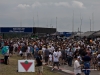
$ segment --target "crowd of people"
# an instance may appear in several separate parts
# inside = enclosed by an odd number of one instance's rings
[[[43,71],[43,63],[44,61],[45,65],[49,65],[52,66],[52,71],[53,71],[55,66],[57,66],[58,70],[60,70],[59,66],[64,65],[68,65],[69,67],[73,67],[74,69],[75,75],[81,75],[82,70],[83,71],[85,75],[90,75],[90,72],[91,68],[94,69],[100,70],[100,38],[91,39],[89,40],[85,38],[86,39],[77,40],[73,38],[65,39],[49,38],[44,38],[32,39],[26,38],[23,38],[19,39],[5,39],[0,41],[0,45],[1,47],[2,53],[4,56],[5,64],[9,64],[9,57],[11,57],[15,54],[19,55],[24,59],[29,59],[27,60],[34,59],[35,59],[37,63],[36,66],[38,69],[39,74],[37,75],[42,75]]]

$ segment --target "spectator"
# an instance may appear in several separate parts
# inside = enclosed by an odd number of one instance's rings
[[[13,54],[13,46],[12,43],[9,47],[9,53],[11,57]]]
[[[27,59],[27,52],[26,54],[27,49],[27,45],[26,44],[22,47],[23,59]]]
[[[52,53],[50,51],[49,56],[49,65],[52,65]]]
[[[36,58],[36,67],[37,75],[43,75],[43,66],[42,61],[43,63],[42,54],[43,53],[42,50],[39,50],[38,52],[38,56]]]
[[[98,63],[97,62],[98,66],[97,64],[98,70],[100,70],[100,53],[98,53],[97,57]]]
[[[68,60],[68,65],[71,66],[72,66],[73,54],[73,52],[71,50],[71,48],[67,54],[68,54],[67,58],[68,58],[67,62]]]
[[[8,47],[6,43],[4,47],[3,45],[2,52],[3,56],[4,54],[4,62],[7,66],[9,63],[9,45]]]
[[[88,57],[88,53],[83,57],[84,67],[84,74],[86,75],[90,75],[90,69],[89,71],[90,67],[90,63],[91,59],[89,55]]]
[[[62,46],[61,52],[62,56],[61,54],[62,60],[62,65],[66,64],[65,63],[66,57],[66,53],[64,48]]]
[[[79,57],[75,57],[74,66],[74,71],[75,75],[81,75],[81,67],[80,62],[79,64],[80,58]]]
[[[56,49],[53,54],[53,63],[52,72],[54,69],[54,67],[56,64],[59,71],[59,57],[57,51],[57,49]]]
[[[46,65],[48,65],[49,53],[49,51],[46,45],[46,50],[44,52],[44,56]]]

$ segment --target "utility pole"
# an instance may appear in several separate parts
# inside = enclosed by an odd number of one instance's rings
[[[48,27],[48,19],[47,21],[47,29]]]
[[[92,13],[92,18],[93,30],[94,32],[94,13]]]
[[[74,32],[74,12],[73,10],[73,14],[72,25],[72,32]]]
[[[35,27],[34,16],[33,18],[33,27]]]
[[[39,20],[38,11],[37,14],[37,24],[39,27]]]
[[[80,31],[78,27],[78,33]]]
[[[91,30],[91,18],[90,20],[90,32]]]
[[[20,27],[22,27],[22,20],[20,20]]]
[[[81,38],[81,33],[82,31],[81,26],[82,28],[82,23],[81,12],[80,14],[80,18],[81,22],[80,27],[80,36]]]
[[[81,35],[82,29],[81,31],[82,23],[82,18],[79,20],[81,20],[80,29],[80,37]]]
[[[50,28],[52,28],[52,20],[51,18]]]
[[[57,16],[56,18],[56,33],[57,31]]]

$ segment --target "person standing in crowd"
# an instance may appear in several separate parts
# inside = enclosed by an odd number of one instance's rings
[[[1,49],[4,45],[4,40],[1,40]]]
[[[61,54],[62,60],[62,65],[66,64],[65,63],[66,57],[66,53],[64,48],[62,46],[61,52],[62,56]]]
[[[23,58],[23,59],[27,59],[27,51],[26,53],[27,49],[27,44],[26,43],[22,46],[22,50],[21,48],[22,52],[23,56],[22,54]]]
[[[100,70],[100,52],[98,52],[97,59],[97,63],[98,61],[97,66],[98,70]]]
[[[53,53],[49,52],[49,65],[52,65],[52,54]]]
[[[54,46],[54,44],[52,42],[51,49],[52,54],[53,53],[55,49]]]
[[[30,45],[30,49],[31,57],[34,58],[34,49],[31,43]]]
[[[34,58],[36,58],[38,54],[39,49],[37,45],[34,45]]]
[[[93,52],[92,59],[93,68],[96,69],[97,65],[97,55],[98,54],[94,53]]]
[[[72,66],[73,54],[73,52],[71,50],[71,48],[67,54],[68,61],[67,59],[68,63],[69,64],[67,65]]]
[[[75,75],[81,75],[81,67],[82,67],[79,62],[80,62],[80,58],[79,57],[75,57],[74,66],[74,71]]]
[[[11,57],[13,54],[13,44],[10,44],[9,47],[9,53]]]
[[[50,44],[48,47],[49,52],[52,53],[53,52]]]
[[[46,48],[46,46],[44,44],[42,47],[43,54],[45,52]]]
[[[2,49],[2,53],[4,56],[4,62],[7,66],[9,63],[9,46],[6,44],[5,44]]]
[[[13,47],[13,53],[15,54],[16,53],[18,49],[18,45],[17,42],[14,42]]]
[[[61,50],[59,46],[58,53],[59,61],[59,65],[61,65],[61,57],[62,53],[61,55]]]
[[[18,44],[18,54],[20,54],[21,46],[22,45]]]
[[[53,54],[53,63],[52,72],[54,70],[55,64],[57,66],[58,70],[60,70],[59,67],[59,57],[57,52],[58,48],[56,48]]]
[[[48,65],[49,53],[49,51],[46,45],[46,50],[44,52],[44,56],[46,65]]]
[[[27,59],[31,59],[31,55],[30,46],[29,44],[27,47]]]
[[[83,71],[85,75],[90,75],[90,69],[89,71],[90,67],[90,63],[91,59],[89,55],[88,57],[88,52],[82,59],[84,63],[84,70]]]
[[[38,54],[36,57],[36,67],[37,75],[43,75],[43,60],[42,55],[43,53],[41,49],[40,51],[39,49]]]
[[[75,59],[76,58],[79,56],[79,52],[77,48],[73,55]]]

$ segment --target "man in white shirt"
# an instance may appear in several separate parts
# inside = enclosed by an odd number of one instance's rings
[[[54,70],[54,67],[56,64],[59,71],[59,58],[58,54],[57,49],[56,49],[53,54],[53,65],[52,70]]]
[[[78,56],[76,59],[75,57],[74,67],[74,71],[75,75],[81,75],[81,67],[80,62],[79,64],[80,58]]]
[[[52,44],[51,48],[52,53],[55,49],[53,45]]]
[[[51,52],[52,54],[52,49],[50,45],[48,47],[49,52]]]
[[[61,54],[61,49],[59,47],[58,54],[59,60],[59,64],[61,64],[61,58],[62,52]]]
[[[42,49],[43,53],[43,55],[46,49],[45,45],[43,45]]]
[[[46,46],[44,45],[42,46],[43,56],[43,60],[45,57],[45,56],[44,53],[45,55]]]
[[[27,59],[31,59],[31,55],[30,46],[28,44],[27,51]]]
[[[13,47],[13,53],[16,53],[18,48],[18,45],[16,41],[13,45],[14,49]]]

